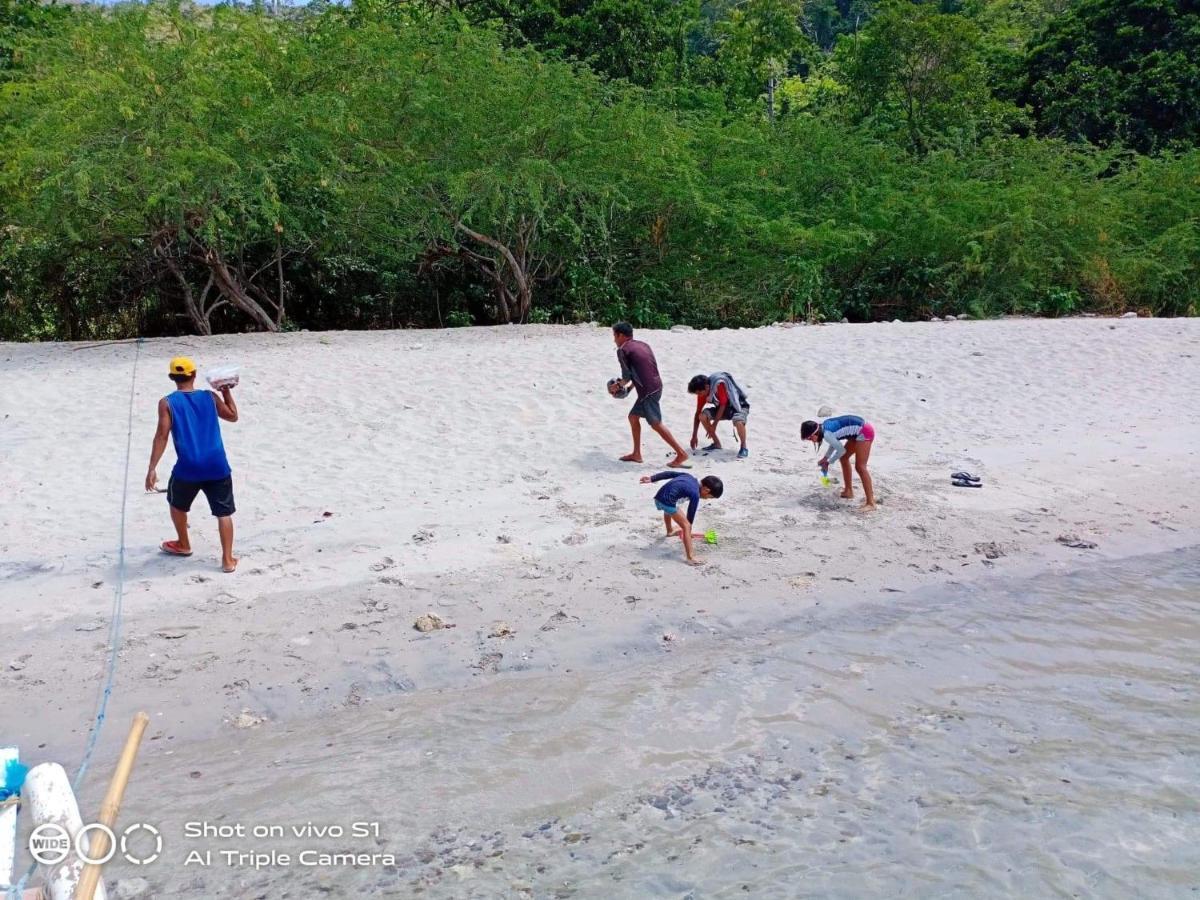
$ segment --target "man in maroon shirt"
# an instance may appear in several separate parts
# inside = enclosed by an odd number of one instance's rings
[[[660,404],[662,383],[653,351],[646,343],[633,339],[633,328],[629,323],[621,322],[613,326],[614,340],[621,369],[621,378],[610,386],[610,392],[614,393],[633,384],[638,398],[628,415],[633,441],[633,452],[621,457],[622,461],[641,463],[641,418],[645,419],[651,428],[659,434],[677,454],[667,465],[676,468],[691,467],[687,453],[663,424]]]

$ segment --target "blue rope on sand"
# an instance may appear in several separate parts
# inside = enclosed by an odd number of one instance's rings
[[[126,544],[125,539],[129,472],[131,456],[132,428],[138,362],[143,339],[138,338],[135,348],[127,420],[127,438],[122,486],[117,574],[109,633],[109,653],[106,676],[97,705],[97,710],[81,762],[72,783],[73,790],[77,793],[88,768],[106,717],[108,703],[112,693],[118,656],[123,610],[123,598],[126,569]]]
[[[96,710],[82,759],[72,782],[72,789],[77,794],[89,766],[103,725],[106,720],[108,703],[113,690],[120,643],[126,566],[126,545],[125,540],[129,474],[132,438],[132,427],[138,362],[143,339],[137,338],[131,381],[127,423],[127,439],[124,466],[119,532],[119,543],[116,582],[109,631],[109,650],[105,676],[98,698]],[[8,888],[7,896],[13,900],[20,900],[28,882],[38,866],[35,861],[16,884]]]

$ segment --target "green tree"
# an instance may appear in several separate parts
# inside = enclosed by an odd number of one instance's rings
[[[911,150],[919,155],[950,140],[954,133],[972,132],[987,115],[990,99],[980,52],[979,28],[962,16],[938,12],[934,6],[891,0],[856,37],[844,37],[838,47],[838,62],[850,89],[852,117],[859,121],[870,121],[879,128],[902,131]]]
[[[780,80],[792,72],[795,58],[803,53],[810,45],[801,28],[802,0],[746,0],[735,8],[718,29],[721,40],[718,55],[728,88],[738,97],[757,98],[765,93],[767,117],[773,123],[776,113],[775,93]]]
[[[716,30],[691,36],[692,66],[729,90],[727,101],[677,74],[647,90],[519,42],[498,28],[428,3],[365,0],[273,16],[242,8],[135,5],[57,13],[52,26],[6,31],[17,64],[0,76],[0,337],[79,338],[284,327],[330,328],[626,318],[641,324],[752,325],[786,319],[865,319],[1017,311],[1055,316],[1084,309],[1194,314],[1200,290],[1200,150],[1143,156],[1120,148],[1006,134],[1008,109],[989,97],[983,73],[999,42],[1016,49],[1026,38],[993,25],[976,6],[946,14],[953,4],[889,5],[825,60],[803,40],[807,20],[785,2],[707,2],[704,13]],[[753,107],[781,71],[774,122]]]
[[[1041,133],[1105,145],[1117,143],[1148,153],[1167,147],[1192,147],[1200,140],[1200,6],[1193,0],[1081,0],[1049,24],[1029,52],[1021,97],[1032,109]]]
[[[606,77],[624,79],[641,86],[657,86],[681,80],[685,75],[687,35],[699,17],[699,0],[509,0],[460,0],[458,5],[473,23],[498,22],[535,48],[587,63],[594,70]]]
[[[805,30],[810,36],[816,45],[827,51],[832,49],[841,35],[854,34],[867,24],[877,6],[877,0],[807,0],[804,5],[803,17]]]
[[[478,35],[473,41],[459,41],[456,52],[433,54],[422,72],[412,74],[413,91],[428,97],[418,129],[408,128],[408,157],[431,161],[420,170],[418,197],[430,200],[421,220],[423,240],[435,259],[474,271],[491,292],[496,320],[503,322],[529,321],[537,288],[561,278],[569,266],[589,252],[609,252],[633,222],[647,227],[667,189],[687,167],[684,140],[667,117],[650,109],[637,95],[561,63],[547,63],[531,51],[502,53],[493,41]]]
[[[178,8],[132,7],[78,15],[60,37],[40,43],[30,77],[4,85],[4,120],[11,125],[0,170],[0,190],[23,226],[65,243],[76,256],[99,252],[130,259],[199,333],[210,333],[216,311],[229,306],[263,330],[282,328],[288,292],[285,262],[336,236],[328,229],[344,169],[338,162],[354,119],[324,91],[312,91],[299,35],[282,21],[229,8],[189,11]]]
[[[0,79],[5,78],[5,71],[20,63],[17,57],[19,45],[29,38],[48,34],[61,25],[71,13],[71,7],[52,3],[43,3],[36,0],[0,0]]]
[[[1070,5],[1071,0],[968,0],[962,12],[973,19],[981,31],[982,55],[987,67],[989,84],[997,95],[1009,101],[1016,101],[1024,77],[1027,54],[1032,43],[1045,29],[1055,16],[1062,14]]]

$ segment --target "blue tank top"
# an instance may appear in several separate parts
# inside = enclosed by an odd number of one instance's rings
[[[183,481],[200,482],[224,479],[231,474],[221,435],[215,401],[209,391],[177,391],[167,396],[172,422],[171,430],[177,457],[173,475]]]

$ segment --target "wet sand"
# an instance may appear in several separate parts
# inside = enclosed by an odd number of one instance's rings
[[[141,767],[126,814],[158,824],[171,839],[152,880],[162,896],[698,897],[1007,897],[1012,896],[1183,897],[1200,888],[1200,707],[1200,548],[1106,565],[1076,574],[925,591],[890,603],[864,602],[847,612],[805,614],[751,638],[687,640],[629,665],[435,691],[250,737],[188,744]],[[281,838],[185,838],[186,822],[288,826]],[[342,839],[296,837],[289,829],[309,822],[346,828]],[[372,865],[317,865],[341,853],[377,855]],[[212,852],[212,866],[182,863],[193,851]],[[222,852],[276,854],[270,861],[223,857]],[[379,826],[363,838],[349,834],[354,822]]]

